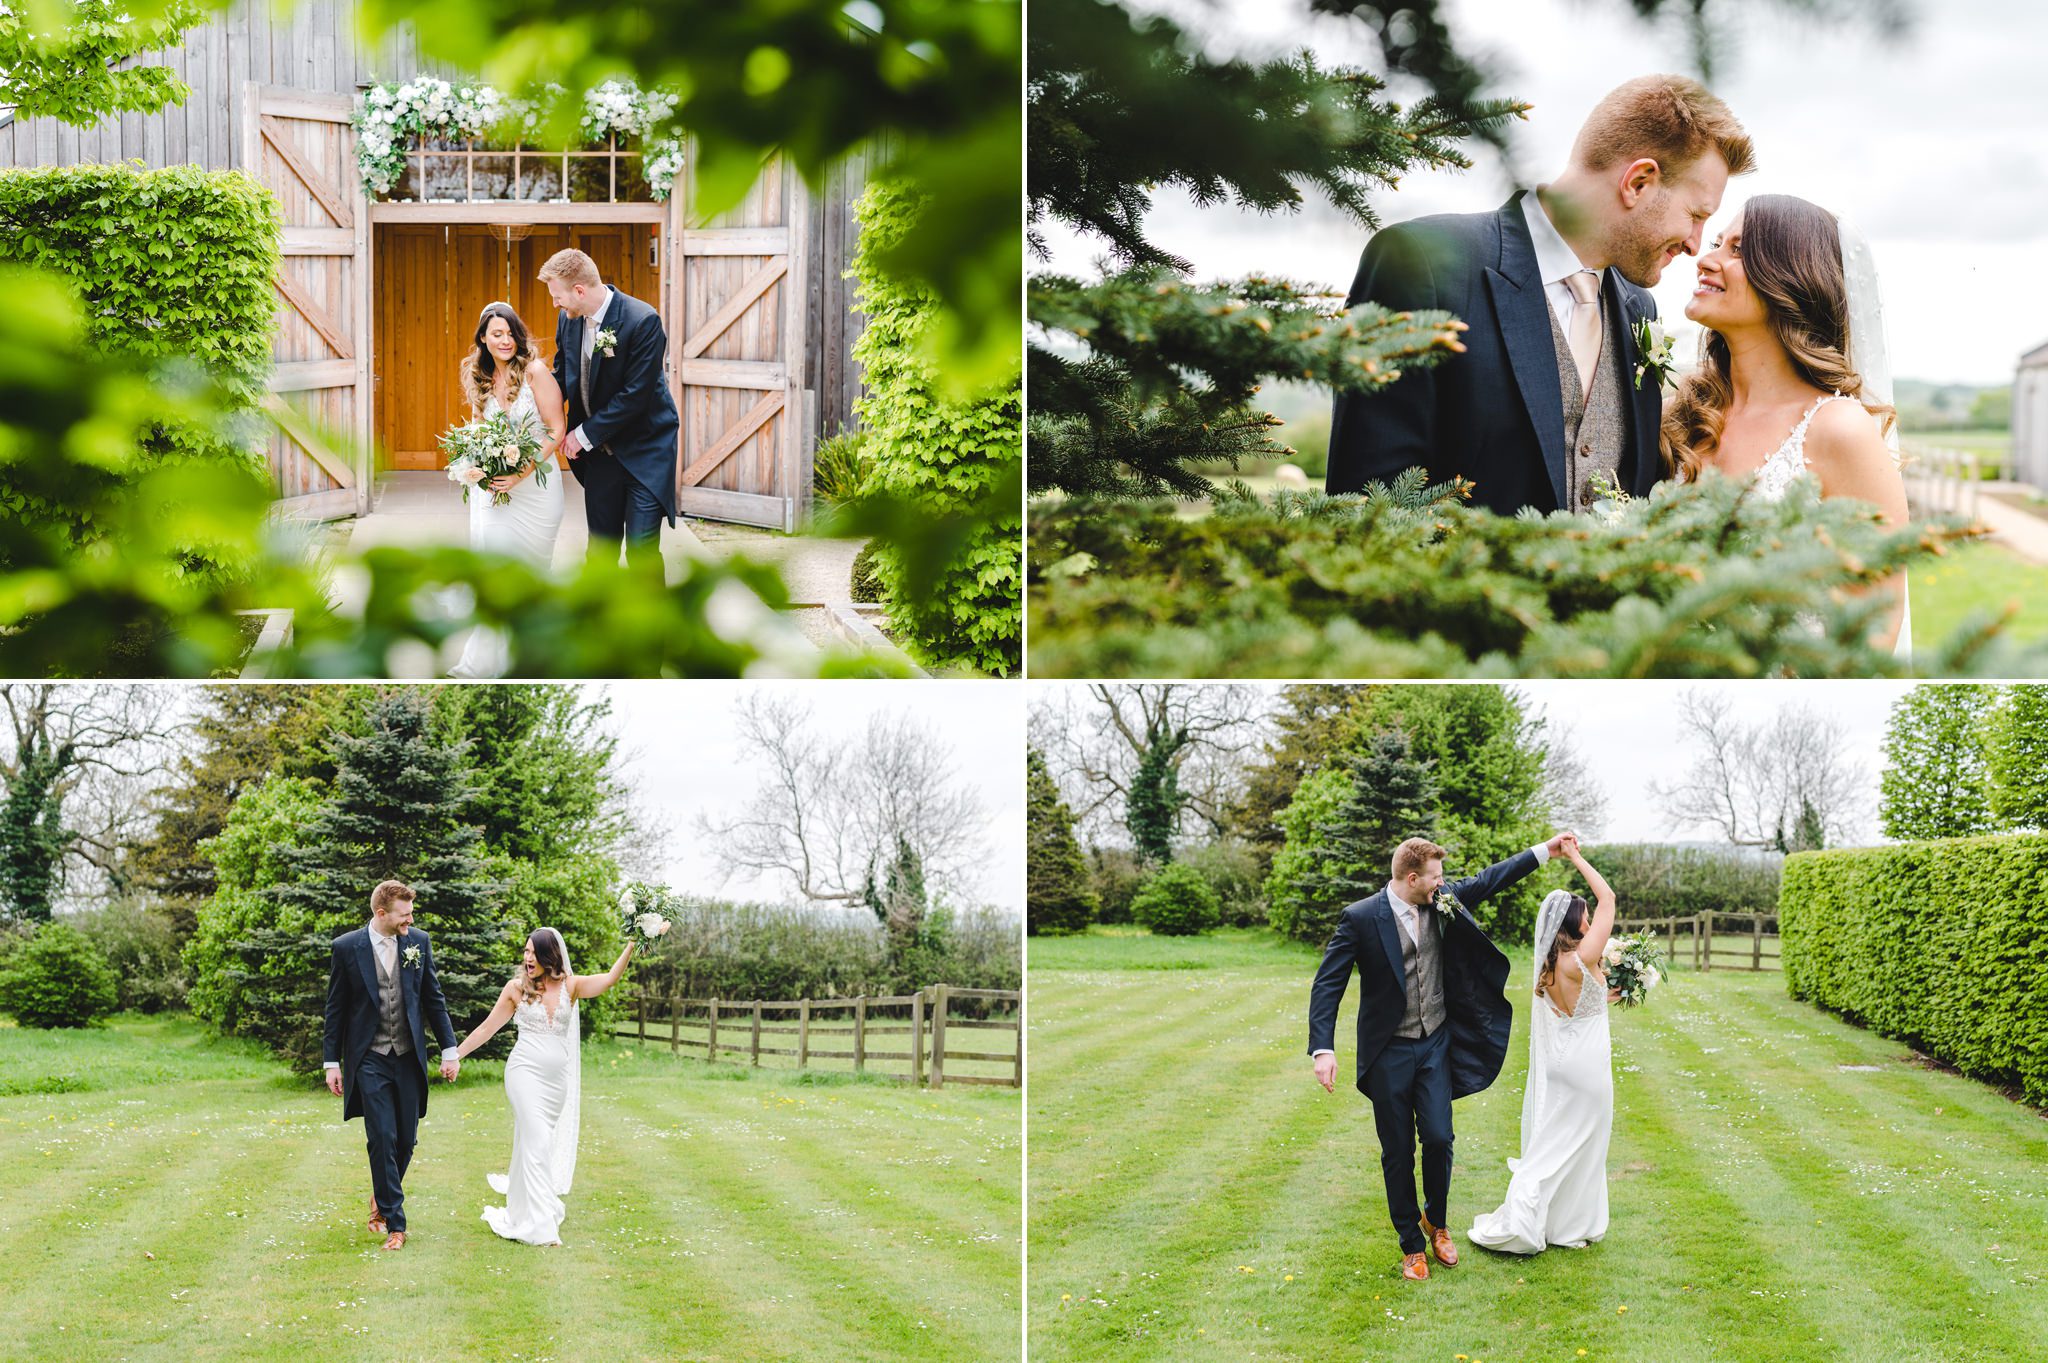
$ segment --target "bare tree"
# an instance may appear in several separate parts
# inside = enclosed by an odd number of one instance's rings
[[[871,872],[878,875],[903,842],[921,859],[926,887],[937,895],[961,898],[986,850],[984,812],[980,798],[956,773],[949,747],[932,731],[903,713],[874,715],[859,737],[836,738],[812,731],[809,708],[784,693],[752,692],[737,703],[739,730],[766,765],[767,773],[731,821],[700,815],[699,830],[714,841],[727,878],[741,873],[784,878],[806,901],[851,903],[861,900]]]
[[[1576,746],[1571,728],[1552,719],[1547,724],[1543,797],[1548,807],[1548,820],[1553,827],[1573,829],[1589,840],[1598,837],[1607,816],[1607,793],[1604,785]]]
[[[1226,826],[1229,811],[1243,785],[1245,764],[1265,738],[1265,716],[1271,700],[1257,688],[1243,685],[1167,683],[1115,685],[1090,682],[1085,688],[1062,686],[1042,691],[1030,717],[1030,742],[1042,752],[1085,841],[1102,843],[1123,826],[1126,806],[1148,750],[1163,741],[1176,744],[1171,761],[1185,812],[1215,834]]]
[[[1697,822],[1715,828],[1730,844],[1786,851],[1807,850],[1852,838],[1858,826],[1867,782],[1864,767],[1849,754],[1844,727],[1835,719],[1802,705],[1786,705],[1767,717],[1748,722],[1737,718],[1728,692],[1687,692],[1679,707],[1679,723],[1697,750],[1692,766],[1677,783],[1649,787],[1673,827]]]
[[[151,821],[149,794],[157,778],[168,769],[183,735],[187,697],[185,689],[130,685],[69,685],[0,683],[0,705],[7,712],[9,749],[0,759],[5,794],[0,799],[0,914],[45,919],[69,886],[73,898],[95,898],[119,889],[124,849]]]

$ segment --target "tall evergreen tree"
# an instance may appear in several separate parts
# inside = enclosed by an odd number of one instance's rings
[[[1993,814],[2004,827],[2048,830],[2048,684],[2029,683],[2010,686],[1990,723],[1989,760],[1989,803]]]
[[[1028,750],[1026,830],[1027,842],[1027,930],[1034,935],[1076,932],[1086,927],[1095,917],[1098,899],[1085,857],[1074,831],[1073,818],[1047,768],[1042,754],[1034,747]]]
[[[1392,850],[1410,836],[1432,836],[1441,816],[1440,789],[1433,760],[1420,756],[1405,731],[1392,727],[1372,734],[1302,785],[1283,820],[1288,841],[1274,862],[1267,886],[1271,923],[1286,935],[1317,944],[1327,941],[1342,907],[1370,895],[1386,883]]]
[[[1891,706],[1883,748],[1886,765],[1881,778],[1881,828],[1887,838],[1902,841],[1975,835],[1998,830],[1989,797],[1988,723],[1996,703],[1996,688],[1972,684],[1917,686]]]
[[[1350,711],[1364,688],[1356,685],[1296,683],[1282,689],[1279,708],[1272,718],[1275,734],[1248,773],[1244,788],[1230,814],[1235,831],[1260,854],[1262,876],[1285,838],[1279,821],[1301,781],[1354,741],[1357,723]]]
[[[305,846],[280,850],[282,878],[264,892],[282,920],[311,924],[308,931],[262,928],[233,945],[247,970],[262,964],[272,979],[248,1024],[295,1063],[309,1069],[319,1065],[320,1008],[312,1006],[324,990],[332,938],[365,923],[374,886],[387,879],[403,880],[417,891],[416,925],[430,934],[449,1014],[460,1031],[484,1017],[509,974],[515,948],[502,908],[503,884],[487,878],[479,827],[463,818],[473,792],[465,742],[436,735],[429,694],[396,688],[377,696],[368,707],[364,734],[335,736],[336,771],[326,800],[306,831]]]

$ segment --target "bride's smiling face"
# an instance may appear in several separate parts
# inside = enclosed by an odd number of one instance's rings
[[[517,344],[509,324],[502,316],[494,316],[488,324],[484,338],[484,345],[499,363],[509,363],[516,354]]]
[[[1696,289],[1684,310],[1685,317],[1715,331],[1725,332],[1731,327],[1764,325],[1766,317],[1763,301],[1747,283],[1741,255],[1743,220],[1739,212],[1713,241],[1698,263]]]

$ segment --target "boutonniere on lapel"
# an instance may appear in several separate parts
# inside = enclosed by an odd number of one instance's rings
[[[1635,370],[1635,385],[1638,390],[1643,386],[1646,375],[1654,375],[1660,388],[1670,385],[1674,369],[1673,342],[1660,323],[1647,319],[1638,319],[1634,325],[1634,335],[1640,359]]]
[[[1447,930],[1448,923],[1456,918],[1462,905],[1447,888],[1439,887],[1434,900],[1434,907],[1442,917],[1438,920],[1440,930]]]
[[[618,343],[616,330],[609,328],[599,328],[593,339],[593,351],[607,358],[613,357]]]
[[[407,946],[403,953],[403,963],[408,968],[419,968],[421,964],[421,949],[417,944]]]

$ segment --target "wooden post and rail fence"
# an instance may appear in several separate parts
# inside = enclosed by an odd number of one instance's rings
[[[1724,911],[1683,916],[1644,916],[1616,922],[1615,933],[1653,932],[1663,940],[1669,963],[1703,971],[1719,968],[1757,971],[1782,969],[1777,913]]]
[[[938,1089],[949,1083],[1021,1087],[1023,1075],[1022,993],[935,985],[910,995],[776,1001],[693,999],[642,992],[631,1004],[631,1019],[614,1025],[615,1036],[668,1044],[671,1054],[693,1053],[707,1060],[762,1066],[762,1056],[771,1057],[776,1068],[826,1069],[816,1061],[851,1062],[834,1068],[837,1072],[875,1075]],[[1009,1033],[1012,1043],[1004,1050],[959,1048],[981,1032]],[[970,1003],[982,1016],[955,1016],[959,1003]]]

